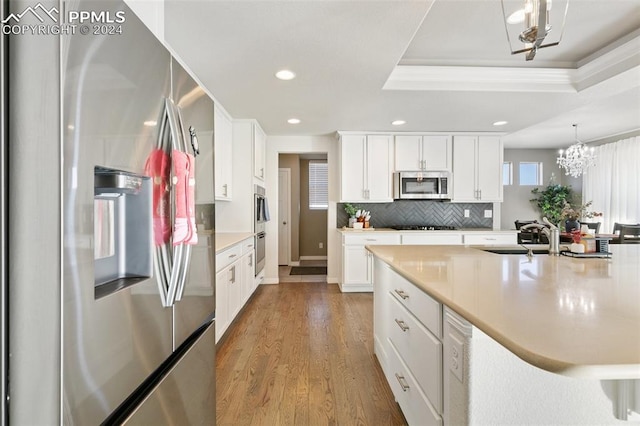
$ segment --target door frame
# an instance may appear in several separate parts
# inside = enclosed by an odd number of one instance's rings
[[[278,168],[278,181],[279,183],[280,172],[284,173],[286,177],[287,195],[287,206],[286,206],[288,214],[287,240],[287,252],[286,257],[287,266],[292,266],[291,253],[291,186],[291,168]],[[280,253],[280,248],[278,248],[278,263],[280,267],[280,261],[279,257]],[[280,210],[278,216],[278,230],[280,223]],[[280,231],[278,231],[278,243],[280,240]],[[278,185],[278,190],[280,189]]]

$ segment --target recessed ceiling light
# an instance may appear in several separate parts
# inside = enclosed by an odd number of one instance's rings
[[[502,126],[507,124],[509,122],[505,121],[497,121],[492,124],[495,126]]]
[[[286,121],[290,124],[298,124],[302,121],[299,119],[295,118],[291,118]]]
[[[143,123],[144,125],[150,127],[155,126],[157,125],[157,121],[152,120],[148,120]]]
[[[295,78],[296,74],[293,72],[289,70],[284,69],[279,71],[274,75],[279,79],[284,80],[291,80]]]
[[[404,120],[396,120],[391,123],[391,124],[395,126],[398,126],[406,124],[406,121]]]

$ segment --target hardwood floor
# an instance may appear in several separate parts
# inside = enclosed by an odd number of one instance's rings
[[[341,293],[336,285],[321,283],[299,283],[260,286],[219,346],[216,359],[217,425],[405,425],[406,421],[394,399],[373,352],[373,295],[369,293]]]

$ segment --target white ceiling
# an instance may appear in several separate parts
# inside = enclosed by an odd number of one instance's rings
[[[571,0],[561,45],[540,50],[533,61],[526,62],[523,55],[510,55],[499,0],[355,1],[237,1],[165,0],[165,38],[233,118],[256,118],[268,135],[312,135],[332,133],[337,130],[368,131],[434,131],[505,132],[505,147],[547,148],[565,146],[573,140],[572,123],[579,123],[579,139],[588,141],[640,130],[640,0]],[[297,78],[288,82],[277,80],[273,74],[284,67],[296,72]],[[406,119],[405,126],[391,126],[391,120]],[[292,116],[302,120],[297,126],[286,123]],[[495,127],[493,121],[508,120],[507,126]],[[554,0],[554,10],[562,8],[562,0]],[[509,8],[517,0],[505,0]]]

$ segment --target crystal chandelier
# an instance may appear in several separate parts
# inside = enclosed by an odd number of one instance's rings
[[[594,148],[589,148],[581,141],[577,138],[577,123],[572,125],[575,129],[575,143],[569,147],[566,151],[560,150],[559,155],[557,159],[557,163],[560,167],[565,169],[565,174],[575,178],[579,177],[582,173],[586,173],[587,168],[594,165],[595,161]]]
[[[501,0],[502,9],[506,33],[512,54],[526,53],[526,60],[529,61],[533,59],[539,49],[558,45],[561,41],[564,29],[569,0],[523,0],[519,1]],[[557,40],[552,41],[547,37],[553,29],[558,36]],[[522,45],[512,46],[512,39],[521,41]],[[559,3],[553,14],[552,9],[553,3]],[[524,29],[518,25],[524,23]],[[564,6],[564,14],[562,14],[562,6]]]

